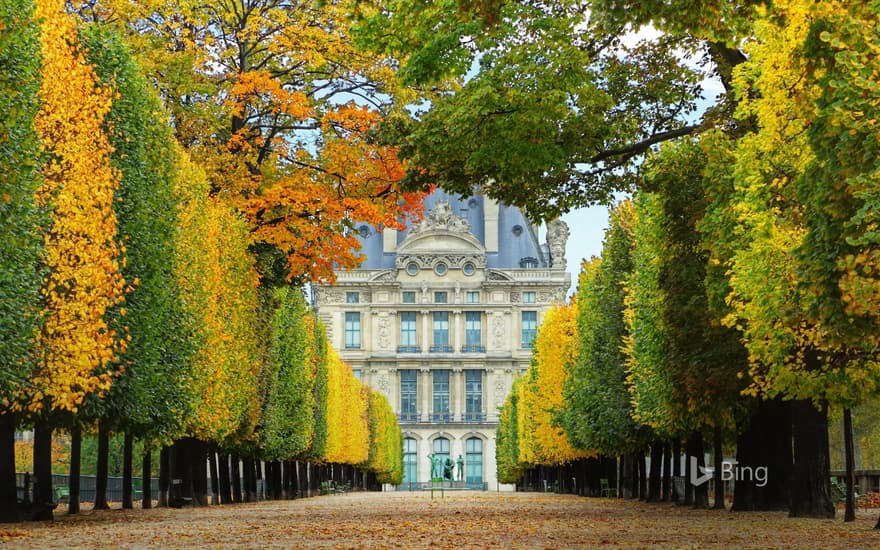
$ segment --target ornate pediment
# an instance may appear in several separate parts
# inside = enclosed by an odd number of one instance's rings
[[[439,230],[454,233],[471,233],[471,227],[468,221],[455,215],[450,206],[449,201],[439,201],[425,216],[423,220],[418,224],[411,227],[409,231],[410,236],[425,232]]]

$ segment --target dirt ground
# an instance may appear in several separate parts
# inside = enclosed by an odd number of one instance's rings
[[[430,493],[353,493],[296,500],[178,510],[166,509],[90,512],[74,517],[58,513],[55,522],[0,525],[0,548],[213,548],[525,548],[546,549],[607,547],[616,548],[839,548],[843,549],[880,548],[880,531],[873,529],[879,510],[860,511],[855,524],[844,524],[841,520],[788,519],[784,513],[737,513],[690,509],[668,505],[536,493],[522,494],[459,492],[431,498]]]

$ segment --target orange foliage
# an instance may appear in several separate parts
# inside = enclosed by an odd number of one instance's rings
[[[43,289],[46,314],[40,337],[42,362],[31,380],[33,391],[29,408],[36,411],[44,407],[75,412],[88,394],[107,391],[115,374],[108,366],[118,352],[123,351],[125,341],[108,327],[106,316],[110,308],[122,301],[124,284],[117,259],[121,251],[115,242],[117,226],[112,204],[119,177],[110,164],[111,147],[102,126],[111,104],[111,90],[97,86],[98,79],[77,48],[77,31],[61,0],[37,0],[35,17],[42,22],[41,46],[43,71],[40,93],[42,106],[34,122],[44,149],[50,155],[43,171],[44,181],[36,196],[40,204],[52,206],[51,225],[45,233],[45,260],[49,273]]]

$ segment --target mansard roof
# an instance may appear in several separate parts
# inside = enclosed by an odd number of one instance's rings
[[[383,245],[384,236],[373,227],[361,226],[358,239],[362,246],[361,252],[367,257],[360,269],[391,269],[395,268],[398,253],[438,253],[452,251],[486,254],[486,267],[494,269],[518,269],[523,267],[523,261],[527,260],[531,267],[546,268],[550,265],[548,255],[539,243],[536,228],[518,208],[495,203],[481,196],[461,197],[438,189],[425,199],[425,218],[421,223],[407,225],[406,230],[397,232],[394,250],[386,251],[388,247]],[[433,242],[433,250],[426,250],[427,242]],[[487,217],[487,209],[491,210],[491,215]],[[487,247],[487,236],[491,241]]]

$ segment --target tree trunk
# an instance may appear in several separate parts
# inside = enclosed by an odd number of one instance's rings
[[[283,499],[292,499],[292,471],[293,461],[283,461],[282,486]]]
[[[827,426],[827,404],[822,404],[819,410],[808,400],[792,401],[794,446],[794,473],[790,511],[790,517],[834,518],[835,509],[830,490],[830,463]]]
[[[109,463],[109,433],[105,424],[102,421],[99,425],[97,453],[95,501],[93,507],[94,510],[106,510],[110,508],[108,503],[107,496],[108,471]]]
[[[663,444],[663,468],[664,472],[662,484],[661,500],[665,502],[671,502],[672,500],[671,490],[673,473],[672,475],[672,454],[671,447],[668,441]]]
[[[189,444],[191,451],[189,458],[189,463],[191,471],[190,477],[193,489],[192,496],[194,505],[204,506],[208,505],[207,495],[208,491],[208,473],[206,470],[208,464],[207,453],[208,451],[207,444],[195,438],[191,438]]]
[[[714,509],[725,509],[725,493],[724,486],[725,482],[723,478],[723,444],[722,431],[720,427],[715,427],[713,435],[714,437],[713,443],[714,481],[715,486],[714,497]]]
[[[6,412],[0,415],[0,523],[11,523],[19,520],[17,498],[17,487],[15,457],[15,429],[16,425],[14,413]]]
[[[242,461],[243,468],[242,481],[243,498],[244,502],[254,502],[254,491],[251,484],[253,469],[253,464],[251,458],[243,458]]]
[[[169,446],[163,446],[160,452],[159,486],[158,507],[167,507],[169,504],[169,498],[171,475],[171,450]]]
[[[659,441],[655,441],[652,446],[651,451],[651,459],[649,483],[647,499],[648,502],[657,502],[661,500],[661,489],[662,479],[661,479],[663,460],[663,444]]]
[[[693,471],[697,464],[693,461],[692,436],[685,441],[684,448],[684,455],[685,455],[683,476],[684,478],[684,487],[683,504],[689,506],[694,505],[694,487],[692,481],[694,477],[700,474]]]
[[[71,430],[71,441],[70,464],[68,484],[68,514],[72,515],[80,513],[80,504],[81,454],[82,430],[81,425],[77,424]]]
[[[148,445],[145,444],[142,460],[142,509],[148,509],[152,508],[152,493],[151,489],[152,483],[152,474],[151,470],[152,466],[151,461],[151,451]]]
[[[219,484],[218,461],[218,455],[215,449],[213,447],[208,450],[208,459],[210,472],[210,476],[212,499],[212,504],[216,505],[220,505],[220,491]]]
[[[853,431],[851,409],[845,407],[843,411],[844,419],[844,430],[846,481],[846,501],[844,522],[850,522],[855,521],[855,476]]]
[[[758,402],[756,410],[746,427],[740,427],[740,433],[737,439],[737,458],[732,510],[737,511],[764,511],[787,510],[789,505],[789,491],[792,468],[792,444],[790,403],[775,399]]]
[[[675,482],[676,478],[681,476],[680,468],[681,454],[681,440],[677,437],[673,440],[672,447],[672,458],[671,456],[672,475],[671,502],[678,503],[682,501],[684,495],[679,494],[678,486]]]
[[[122,509],[133,509],[133,436],[129,431],[125,431],[123,439],[123,466]]]
[[[691,482],[702,479],[705,460],[702,433],[698,430],[694,430],[690,435],[687,442],[687,452],[688,458],[686,466],[688,472],[687,477],[687,481],[689,489],[687,497],[691,497],[691,502],[695,508],[704,508],[708,507],[708,484],[706,479],[702,483],[696,484]]]
[[[230,472],[232,484],[232,501],[236,503],[241,503],[243,499],[241,483],[240,460],[237,454],[232,454],[230,462]]]
[[[52,478],[52,428],[47,420],[39,420],[34,427],[33,455],[34,477],[34,512],[33,519],[38,521],[53,520],[54,500]]]
[[[218,454],[218,471],[220,491],[220,500],[222,504],[228,504],[232,503],[232,492],[230,474],[230,458],[229,454],[223,453]]]

